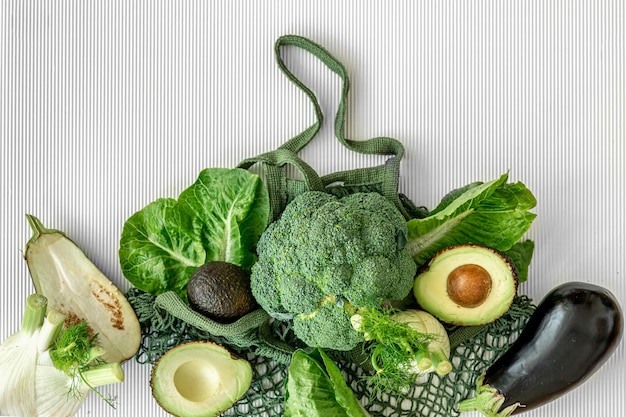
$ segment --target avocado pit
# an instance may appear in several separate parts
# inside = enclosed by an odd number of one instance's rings
[[[488,297],[491,291],[492,285],[492,281],[491,276],[488,271],[479,265],[473,264],[465,264],[455,268],[448,276],[447,283],[447,291],[448,295],[451,299],[462,307],[471,308],[481,305]]]

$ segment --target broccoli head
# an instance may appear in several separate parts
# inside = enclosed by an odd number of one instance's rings
[[[350,350],[363,340],[363,334],[355,331],[349,319],[359,308],[379,308],[387,300],[400,300],[407,296],[412,288],[417,266],[405,247],[407,228],[405,219],[393,204],[379,193],[358,193],[340,198],[324,192],[311,191],[300,194],[289,203],[279,219],[272,223],[261,236],[257,246],[258,258],[252,269],[251,278],[252,291],[259,304],[272,316],[281,319],[293,319],[294,333],[309,346],[342,350]]]

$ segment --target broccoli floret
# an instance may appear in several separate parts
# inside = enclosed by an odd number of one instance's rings
[[[360,208],[358,209],[375,213],[384,218],[395,226],[395,229],[406,233],[407,228],[405,219],[398,209],[385,198],[381,198],[381,194],[370,192],[372,193],[356,193],[342,198],[341,200],[344,204]]]
[[[359,193],[340,198],[324,192],[309,191],[301,194],[289,203],[279,219],[270,225],[262,235],[257,245],[258,259],[252,269],[251,278],[252,291],[259,304],[271,315],[277,318],[293,317],[294,333],[310,346],[340,350],[350,350],[363,340],[363,334],[355,331],[350,322],[351,316],[357,308],[380,308],[384,300],[401,300],[411,291],[416,270],[416,264],[404,247],[407,231],[406,220],[393,204],[378,193]]]
[[[296,315],[293,319],[294,333],[304,342],[310,346],[326,347],[337,350],[350,350],[360,342],[363,338],[362,334],[355,331],[350,322],[350,313],[342,307],[338,305],[334,297],[327,297],[313,313]],[[339,333],[343,337],[336,337]]]
[[[292,274],[282,276],[282,282],[279,288],[282,304],[284,309],[292,313],[299,312],[303,314],[308,314],[313,312],[318,308],[320,301],[325,295],[317,285],[310,281],[301,279],[299,275]]]

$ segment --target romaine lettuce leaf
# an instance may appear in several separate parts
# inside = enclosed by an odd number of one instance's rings
[[[518,242],[507,251],[503,253],[513,262],[518,272],[518,281],[519,283],[527,281],[529,267],[534,251],[535,244],[531,239]]]
[[[254,249],[259,237],[267,225],[269,214],[269,197],[260,177],[242,169],[210,168],[202,171],[195,182],[181,193],[178,199],[166,198],[158,199],[131,216],[124,225],[120,241],[119,257],[122,271],[127,279],[139,289],[157,295],[170,290],[175,291],[181,298],[186,299],[186,285],[190,276],[197,267],[209,261],[219,260],[233,263],[248,271],[255,260]]]
[[[427,217],[407,221],[408,233],[407,249],[420,266],[440,250],[453,245],[470,243],[481,244],[506,252],[526,233],[536,216],[528,210],[536,206],[536,199],[523,183],[507,183],[508,174],[504,174],[495,180],[485,183],[473,183],[452,192],[445,196],[440,203]]]
[[[312,417],[321,416],[348,417],[368,417],[369,415],[357,400],[351,388],[347,385],[339,368],[321,349],[314,349],[311,353],[307,353],[303,350],[298,350],[293,354],[289,369],[286,383],[285,406],[284,417]]]

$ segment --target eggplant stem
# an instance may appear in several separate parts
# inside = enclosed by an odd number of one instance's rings
[[[478,411],[487,417],[510,417],[516,409],[522,406],[519,402],[517,402],[501,410],[501,408],[505,400],[505,396],[496,389],[483,383],[484,375],[478,379],[477,384],[476,393],[474,397],[461,401],[458,406],[458,412]]]
[[[43,223],[36,217],[30,214],[25,214],[26,217],[30,227],[31,227],[33,234],[30,239],[30,241],[34,241],[38,239],[41,235],[46,234],[58,233],[64,235],[60,230],[52,229],[45,227]]]
[[[32,230],[33,234],[32,238],[35,240],[36,239],[42,234],[45,233],[45,228],[41,221],[37,218],[32,215],[26,213],[26,217],[29,224]]]

